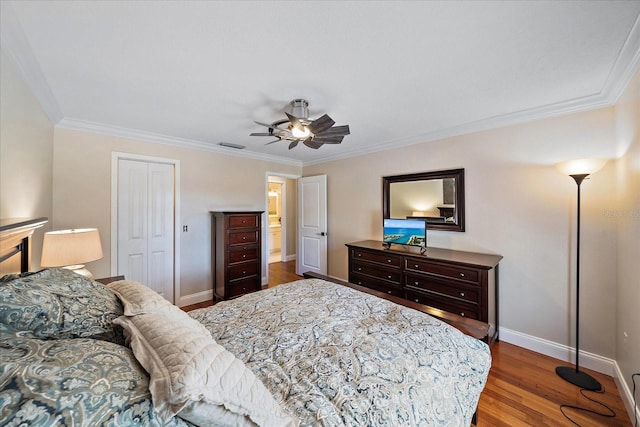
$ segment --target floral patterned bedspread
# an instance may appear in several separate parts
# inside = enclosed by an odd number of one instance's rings
[[[469,426],[490,369],[491,356],[487,345],[428,315],[347,287],[316,279],[308,279],[290,283],[191,312],[191,316],[202,323],[211,331],[213,338],[243,361],[260,379],[287,411],[299,419],[304,426]]]

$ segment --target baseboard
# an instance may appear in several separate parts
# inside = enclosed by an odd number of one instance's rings
[[[187,296],[180,297],[178,307],[182,307],[206,301],[211,301],[213,298],[213,290],[202,291],[197,293],[186,295]]]
[[[505,328],[499,328],[499,339],[506,342],[570,363],[575,362],[575,349],[571,347],[533,336]],[[580,350],[580,366],[614,377],[616,376],[615,360]]]
[[[640,408],[634,408],[634,397],[632,391],[628,386],[627,382],[626,382],[617,362],[615,362],[615,370],[617,375],[613,376],[628,413],[630,420],[640,419]]]

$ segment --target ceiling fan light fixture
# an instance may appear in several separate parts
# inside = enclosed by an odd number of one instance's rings
[[[301,128],[296,126],[291,126],[290,130],[293,137],[301,139],[305,139],[311,136],[312,136],[311,132],[307,126],[302,126]]]
[[[300,141],[306,146],[313,149],[317,149],[326,144],[340,144],[345,136],[350,134],[349,125],[335,126],[335,121],[326,114],[316,119],[309,119],[308,114],[308,102],[303,99],[296,99],[288,103],[291,107],[292,114],[285,112],[287,119],[275,121],[270,124],[255,121],[255,123],[268,128],[268,132],[258,132],[249,134],[252,136],[272,136],[278,138],[274,141],[269,142],[264,145],[269,145],[282,140],[290,141],[289,145],[289,149],[296,147]]]

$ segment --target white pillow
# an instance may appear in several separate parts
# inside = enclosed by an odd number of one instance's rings
[[[133,316],[139,314],[166,311],[170,311],[174,308],[180,310],[155,291],[138,282],[127,280],[120,280],[105,285],[116,294],[124,306],[124,314],[127,316]]]
[[[214,341],[209,332],[204,326],[179,309],[174,311],[147,313],[131,317],[122,316],[114,321],[125,329],[125,334],[137,359],[150,375],[149,387],[155,409],[159,416],[167,421],[176,415],[199,425],[219,425],[227,419],[228,425],[296,426],[300,423],[285,412],[262,383],[244,363]],[[224,415],[211,419],[215,413]]]

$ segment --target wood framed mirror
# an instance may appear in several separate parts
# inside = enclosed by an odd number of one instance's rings
[[[428,229],[464,232],[465,228],[465,218],[464,169],[445,170],[383,177],[383,218],[403,218],[426,219]]]

